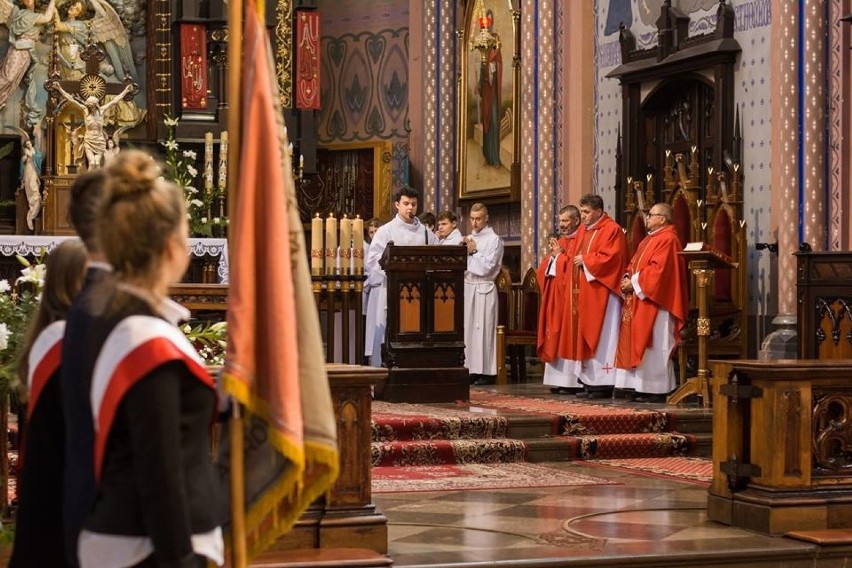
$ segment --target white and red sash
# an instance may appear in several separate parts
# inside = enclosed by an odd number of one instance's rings
[[[163,364],[174,361],[183,361],[193,376],[215,391],[215,385],[203,362],[192,345],[177,327],[157,317],[136,315],[123,319],[110,334],[102,347],[94,368],[90,395],[95,431],[94,463],[96,480],[100,478],[107,442],[115,416],[123,397],[138,381]]]
[[[28,357],[28,368],[27,385],[29,393],[29,401],[27,411],[27,420],[31,418],[40,396],[49,380],[56,372],[60,365],[63,339],[65,330],[65,320],[59,320],[48,325],[38,336],[31,347]]]

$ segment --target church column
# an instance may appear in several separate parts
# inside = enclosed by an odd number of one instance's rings
[[[826,122],[825,99],[826,23],[826,0],[802,0],[804,3],[803,36],[800,40],[804,46],[804,55],[801,64],[804,72],[803,123],[803,163],[801,184],[803,200],[802,205],[804,211],[803,226],[804,241],[810,243],[814,250],[825,250],[827,238],[826,214],[825,129]]]
[[[798,185],[798,51],[798,0],[773,0],[772,5],[773,18],[771,35],[772,51],[771,75],[772,93],[772,166],[771,171],[772,203],[777,229],[779,247],[778,254],[778,277],[777,288],[779,317],[784,316],[795,321],[796,307],[796,263],[793,253],[798,249],[798,208],[799,204]]]
[[[556,47],[555,23],[555,9],[557,2],[539,2],[537,59],[535,66],[537,70],[538,106],[538,133],[537,140],[538,148],[537,181],[535,188],[537,195],[537,206],[533,214],[538,232],[537,237],[536,256],[530,259],[521,266],[537,266],[540,258],[547,253],[547,242],[556,225],[556,216],[554,208],[556,189],[554,182],[554,165],[555,105],[556,101],[555,82],[556,78],[553,72]]]
[[[534,0],[524,0],[521,5],[521,71],[522,75],[521,92],[521,188],[521,267],[535,266],[538,228],[535,224],[536,214],[536,195],[538,190],[536,186],[537,158],[537,104],[535,88],[537,78],[535,73],[537,21],[538,2]]]

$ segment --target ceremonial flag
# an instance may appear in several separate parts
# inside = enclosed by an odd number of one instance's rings
[[[251,0],[246,7],[242,67],[242,117],[238,185],[229,197],[235,201],[231,223],[231,268],[228,307],[228,341],[222,381],[224,390],[245,406],[248,414],[244,438],[245,497],[246,501],[245,534],[248,556],[261,551],[292,526],[311,503],[331,488],[339,469],[336,428],[324,360],[318,316],[312,294],[304,239],[297,209],[291,161],[280,107],[269,40]],[[223,443],[223,463],[227,463],[229,446]]]

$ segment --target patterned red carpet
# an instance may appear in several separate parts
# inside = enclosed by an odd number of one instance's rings
[[[712,460],[707,458],[689,457],[678,457],[626,459],[593,460],[586,462],[590,465],[619,469],[634,472],[638,471],[652,476],[667,478],[696,483],[702,485],[709,485],[712,479],[713,467]]]
[[[523,463],[510,463],[508,464],[485,464],[391,467],[373,467],[372,472],[372,492],[377,493],[385,493],[423,491],[446,491],[521,488],[613,484],[614,482],[539,464]]]
[[[530,412],[541,414],[550,414],[560,419],[558,433],[564,435],[616,434],[629,432],[636,433],[662,432],[670,429],[674,422],[668,412],[652,410],[639,410],[588,403],[502,394],[482,389],[470,389],[470,404],[481,407]]]
[[[537,417],[546,431],[548,422],[552,427],[546,440],[555,459],[582,459],[647,458],[687,455],[694,444],[694,437],[670,431],[674,421],[668,412],[541,398],[506,395],[480,389],[471,389],[471,403],[460,403],[454,407],[444,405],[398,404],[375,401],[373,406],[372,443],[372,466],[427,466],[484,463],[512,463],[525,461],[532,440],[508,439],[509,419]]]

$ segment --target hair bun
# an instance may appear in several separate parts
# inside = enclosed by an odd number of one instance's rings
[[[152,191],[155,187],[158,179],[162,177],[161,168],[151,155],[145,152],[137,150],[123,150],[110,163],[106,170],[108,177],[109,192],[111,201],[142,195]]]

